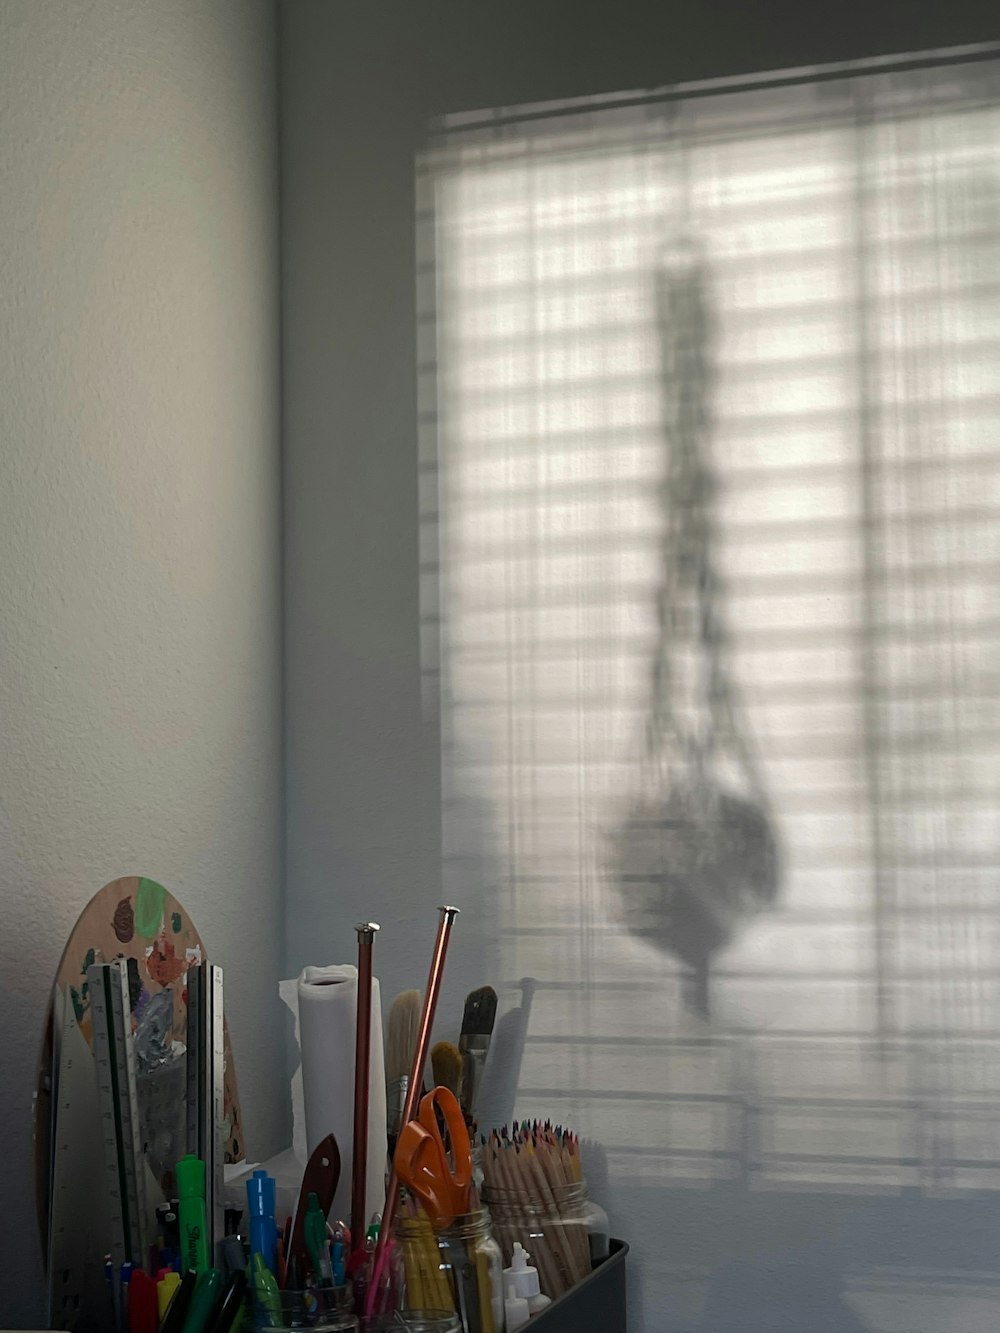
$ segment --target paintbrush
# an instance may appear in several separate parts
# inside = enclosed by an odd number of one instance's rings
[[[431,1057],[434,1085],[446,1087],[458,1100],[463,1070],[463,1056],[453,1043],[446,1041],[440,1041],[432,1048]]]
[[[388,1016],[385,1053],[388,1149],[390,1160],[394,1154],[396,1138],[399,1132],[402,1111],[406,1098],[409,1074],[417,1042],[420,1020],[421,998],[419,990],[414,989],[402,992],[394,999]]]
[[[480,1084],[490,1046],[497,1011],[497,995],[492,986],[484,986],[470,993],[466,999],[458,1049],[462,1057],[462,1080],[459,1100],[468,1120],[473,1121],[476,1092]]]
[[[443,1086],[459,1100],[463,1068],[463,1057],[457,1047],[449,1041],[440,1041],[431,1049],[431,1058],[433,1081],[436,1086]],[[447,1128],[440,1108],[435,1106],[436,1115],[440,1131],[443,1137]],[[469,1123],[466,1115],[465,1120]]]

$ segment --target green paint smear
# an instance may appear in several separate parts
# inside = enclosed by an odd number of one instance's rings
[[[173,932],[176,933],[180,932],[182,925],[182,920],[180,912],[174,911],[171,918]]]
[[[70,991],[71,998],[76,1018],[78,1022],[82,1020],[84,1011],[84,1006],[82,998],[76,988],[71,986]]]
[[[87,951],[85,956],[82,970],[82,974],[85,975],[89,967],[95,963],[95,950],[92,948]]]
[[[162,885],[150,879],[141,878],[136,896],[134,918],[135,929],[140,938],[151,939],[155,937],[162,921],[166,891]]]

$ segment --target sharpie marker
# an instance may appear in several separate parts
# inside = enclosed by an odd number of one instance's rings
[[[197,1281],[198,1274],[192,1269],[185,1273],[171,1301],[165,1318],[161,1324],[160,1333],[182,1333]]]
[[[192,1268],[200,1272],[209,1268],[205,1195],[205,1163],[193,1154],[188,1154],[176,1164],[176,1174],[179,1196],[179,1203],[182,1265],[186,1269]]]
[[[198,1273],[197,1281],[183,1329],[183,1333],[204,1333],[213,1324],[223,1297],[224,1279],[220,1269],[208,1268]]]
[[[213,1325],[209,1333],[230,1333],[234,1328],[238,1328],[244,1314],[244,1302],[247,1283],[245,1271],[240,1270],[231,1274],[229,1279]]]

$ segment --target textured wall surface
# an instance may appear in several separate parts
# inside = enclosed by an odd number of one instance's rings
[[[251,1152],[269,1152],[283,1135],[283,1098],[267,1085],[282,1038],[274,988],[283,949],[281,907],[281,671],[278,370],[277,169],[273,4],[259,0],[92,0],[78,4],[6,0],[0,7],[0,723],[0,987],[4,1030],[0,1084],[0,1272],[0,1327],[28,1327],[43,1316],[31,1173],[31,1094],[42,1016],[64,940],[89,895],[117,874],[143,873],[161,880],[187,904],[214,958],[227,967],[227,998]]]

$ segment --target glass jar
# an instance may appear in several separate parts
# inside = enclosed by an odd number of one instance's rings
[[[444,1310],[457,1312],[462,1333],[504,1333],[504,1316],[501,1249],[492,1234],[491,1215],[484,1207],[455,1217],[450,1226],[436,1233],[425,1213],[398,1217],[395,1226],[397,1244],[395,1256],[398,1303],[401,1310],[416,1313]]]
[[[397,1310],[392,1314],[379,1317],[366,1325],[366,1333],[462,1333],[462,1326],[456,1311],[422,1310]]]
[[[502,1248],[504,1267],[510,1267],[514,1242],[518,1241],[531,1257],[529,1262],[537,1268],[541,1290],[554,1301],[591,1272],[594,1263],[607,1257],[609,1250],[609,1226],[607,1213],[589,1198],[585,1180],[561,1185],[548,1185],[545,1196],[491,1186],[484,1187],[483,1198],[493,1217],[494,1230]]]
[[[300,1290],[281,1289],[272,1298],[268,1308],[256,1299],[251,1291],[248,1295],[244,1328],[259,1333],[288,1333],[292,1330],[311,1330],[315,1333],[357,1333],[358,1322],[353,1312],[353,1299],[349,1286],[324,1288],[312,1287]]]

